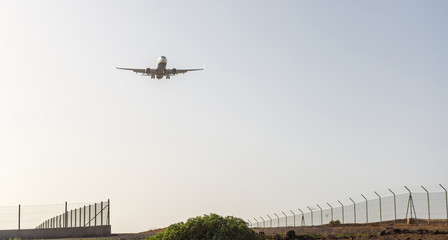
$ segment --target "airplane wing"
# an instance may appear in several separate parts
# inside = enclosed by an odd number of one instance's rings
[[[196,71],[203,70],[203,68],[201,69],[178,69],[172,68],[174,69],[167,69],[168,73],[172,75],[175,75],[181,73],[183,74],[190,71]]]
[[[126,68],[122,68],[116,67],[116,69],[124,70],[128,70],[138,73],[144,73],[142,74],[146,73],[145,69],[140,69]],[[151,73],[153,70],[154,69],[151,69]]]

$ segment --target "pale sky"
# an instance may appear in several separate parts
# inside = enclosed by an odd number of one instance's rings
[[[0,1],[0,119],[1,205],[95,202],[111,198],[112,232],[134,232],[159,227],[211,212],[245,218],[298,207],[319,201],[327,201],[396,186],[446,183],[448,147],[448,18],[446,1],[106,1],[12,1]],[[168,67],[191,68],[206,66],[204,71],[187,73],[167,80],[156,80],[119,70],[114,67],[154,68],[160,55],[168,58]]]

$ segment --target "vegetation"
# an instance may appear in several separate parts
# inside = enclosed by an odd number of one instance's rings
[[[250,229],[242,219],[229,216],[227,217],[223,217],[216,214],[212,214],[208,215],[205,215],[201,217],[190,218],[184,223],[182,222],[170,225],[169,227],[162,232],[154,236],[146,239],[149,240],[230,240],[259,240],[258,236],[254,231]]]
[[[339,225],[342,223],[338,220],[335,220],[334,222],[333,220],[328,223],[332,226]]]

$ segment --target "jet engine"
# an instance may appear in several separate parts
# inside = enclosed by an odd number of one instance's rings
[[[172,69],[172,73],[173,75],[177,74],[177,69],[175,68]]]
[[[145,71],[146,74],[150,75],[151,73],[151,69],[149,68],[148,67]]]

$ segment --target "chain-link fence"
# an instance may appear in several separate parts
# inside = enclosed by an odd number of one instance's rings
[[[78,208],[68,210],[68,206],[66,202],[65,212],[56,216],[50,218],[46,220],[37,226],[37,228],[56,228],[79,227],[102,226],[106,225],[110,225],[110,201],[109,201],[85,205]]]
[[[104,225],[110,225],[110,209],[109,205],[110,201],[98,203],[67,203],[57,204],[35,205],[0,206],[0,230],[28,229],[53,227],[60,226],[64,227],[66,222],[68,227],[77,227],[82,226],[78,223],[87,223],[87,226]],[[59,218],[62,223],[58,225]],[[89,213],[91,217],[87,220]],[[47,225],[51,222],[54,225]],[[84,217],[86,217],[86,221],[84,222]],[[89,205],[91,209],[89,212]],[[83,212],[85,208],[86,213]],[[67,216],[66,220],[63,219]],[[62,215],[65,217],[60,217]]]
[[[337,221],[343,224],[350,223],[367,223],[387,221],[412,218],[419,219],[427,219],[429,222],[433,220],[443,220],[448,221],[448,198],[447,189],[441,184],[438,185],[406,187],[390,189],[382,191],[377,191],[348,198],[329,202],[310,205],[302,208],[292,209],[278,213],[269,214],[251,219],[247,219],[248,226],[253,227],[273,227],[322,225]]]

